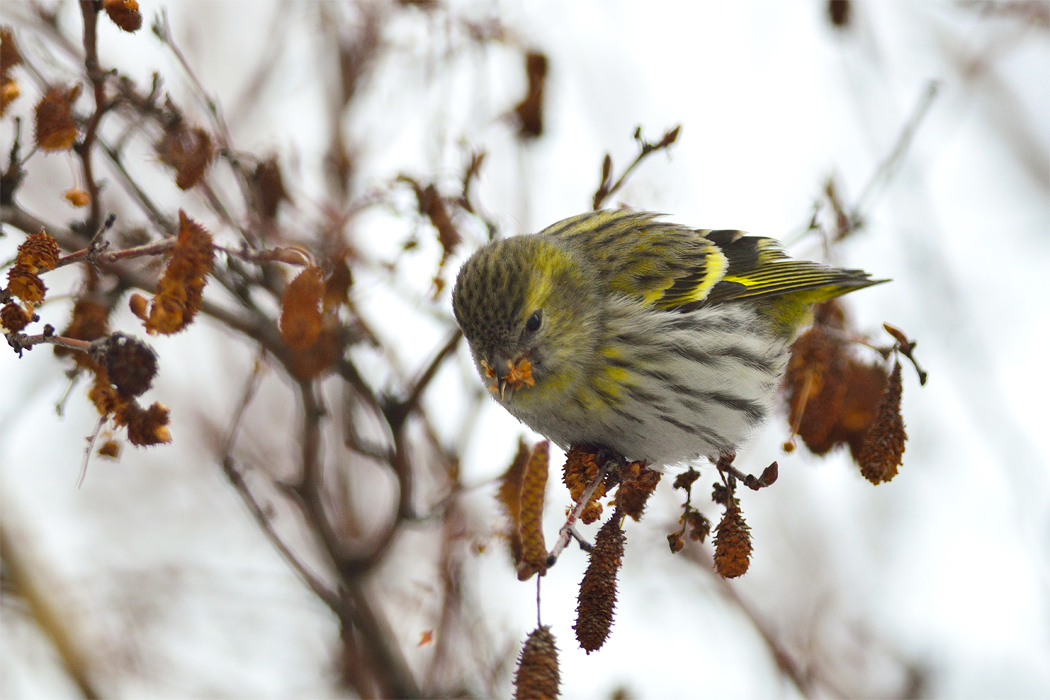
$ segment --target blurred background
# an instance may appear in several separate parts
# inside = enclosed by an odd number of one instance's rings
[[[781,448],[790,431],[783,411],[757,435],[735,464],[749,474],[778,459],[780,479],[771,488],[740,494],[755,545],[750,572],[727,584],[710,569],[710,544],[672,556],[665,538],[677,525],[682,497],[665,477],[640,523],[629,523],[613,636],[596,654],[579,651],[571,629],[586,555],[572,546],[541,582],[542,618],[558,640],[563,697],[1050,697],[1050,449],[1046,448],[1050,278],[1050,4],[1043,1],[959,2],[643,2],[615,1],[251,2],[142,0],[143,28],[131,34],[98,17],[98,60],[148,94],[155,74],[185,120],[210,132],[220,151],[201,186],[182,192],[154,149],[159,127],[134,111],[108,115],[99,132],[107,147],[122,148],[125,176],[99,151],[102,212],[117,214],[116,235],[168,233],[143,201],[173,218],[181,207],[231,251],[251,232],[271,246],[299,246],[319,258],[345,261],[354,278],[339,319],[355,333],[336,372],[296,379],[256,335],[207,310],[182,334],[149,338],[161,370],[147,398],[170,407],[172,443],[146,449],[125,445],[117,461],[94,456],[78,489],[86,442],[99,420],[82,380],[70,391],[69,364],[47,349],[0,355],[0,514],[4,542],[0,692],[3,697],[508,697],[521,642],[536,623],[536,583],[516,580],[494,494],[523,437],[538,439],[486,397],[463,344],[454,344],[449,292],[458,266],[490,236],[530,232],[591,208],[606,153],[618,175],[637,157],[636,128],[651,142],[681,124],[677,143],[646,158],[610,200],[703,228],[737,228],[784,240],[792,255],[860,268],[895,281],[849,297],[844,303],[857,331],[877,336],[884,321],[907,331],[930,378],[923,388],[906,366],[902,407],[909,437],[900,475],[876,488],[863,479],[844,451],[820,458]],[[0,11],[26,62],[11,70],[22,92],[0,121],[0,159],[6,169],[18,115],[28,142],[34,107],[49,84],[84,85],[75,110],[85,120],[95,108],[84,69],[83,16],[74,2],[13,0]],[[61,193],[86,184],[76,155],[35,152],[12,204],[5,202],[0,258],[9,263],[25,236],[15,214],[29,213],[58,232],[86,219]],[[73,265],[49,273],[41,321],[64,329],[84,274]],[[279,164],[285,193],[274,216],[260,217],[239,170],[272,160]],[[244,298],[211,281],[204,298],[221,307],[276,320],[281,300],[259,286]],[[830,212],[827,182],[863,226],[833,245],[809,224]],[[545,513],[549,543],[563,520],[570,495],[552,474]],[[147,338],[123,300],[111,312],[109,327]],[[303,495],[305,463],[315,465],[318,493]],[[281,281],[299,269],[270,262]],[[693,501],[713,518],[718,510],[703,496]]]

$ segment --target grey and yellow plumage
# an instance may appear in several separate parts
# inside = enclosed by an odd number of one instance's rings
[[[657,467],[701,457],[715,458],[734,452],[770,410],[793,336],[807,321],[812,304],[880,282],[862,271],[838,269],[788,257],[774,240],[727,230],[699,230],[660,221],[654,213],[619,210],[588,213],[561,221],[538,233],[495,241],[476,251],[460,270],[453,294],[453,308],[481,375],[493,389],[497,400],[514,416],[564,448],[583,444],[607,448],[631,460],[645,460]]]

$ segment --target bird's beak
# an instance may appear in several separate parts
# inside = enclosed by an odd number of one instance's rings
[[[500,395],[500,402],[509,401],[514,395],[514,391],[524,386],[531,386],[536,383],[532,378],[531,365],[525,355],[520,356],[515,360],[510,360],[498,354],[493,354],[489,360],[483,360],[481,364],[485,369],[485,375],[492,383],[488,385],[490,390]]]
[[[494,370],[495,389],[499,396],[500,401],[506,400],[509,396],[513,394],[513,389],[509,384],[509,368],[510,364],[507,360],[500,356],[494,356],[492,362],[492,366]]]

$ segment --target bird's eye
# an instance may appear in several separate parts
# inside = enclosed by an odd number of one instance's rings
[[[542,320],[542,312],[539,310],[535,310],[529,317],[526,322],[526,326],[525,327],[528,332],[535,332],[540,328]]]

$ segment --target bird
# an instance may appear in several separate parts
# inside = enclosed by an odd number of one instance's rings
[[[776,240],[729,229],[697,229],[661,220],[662,214],[623,208],[590,212],[564,219],[537,233],[498,238],[478,248],[461,267],[452,294],[453,311],[479,374],[498,403],[521,422],[564,449],[584,445],[661,469],[705,458],[713,462],[734,455],[770,414],[794,337],[811,321],[813,305],[882,282],[859,269],[842,269],[789,257]]]

